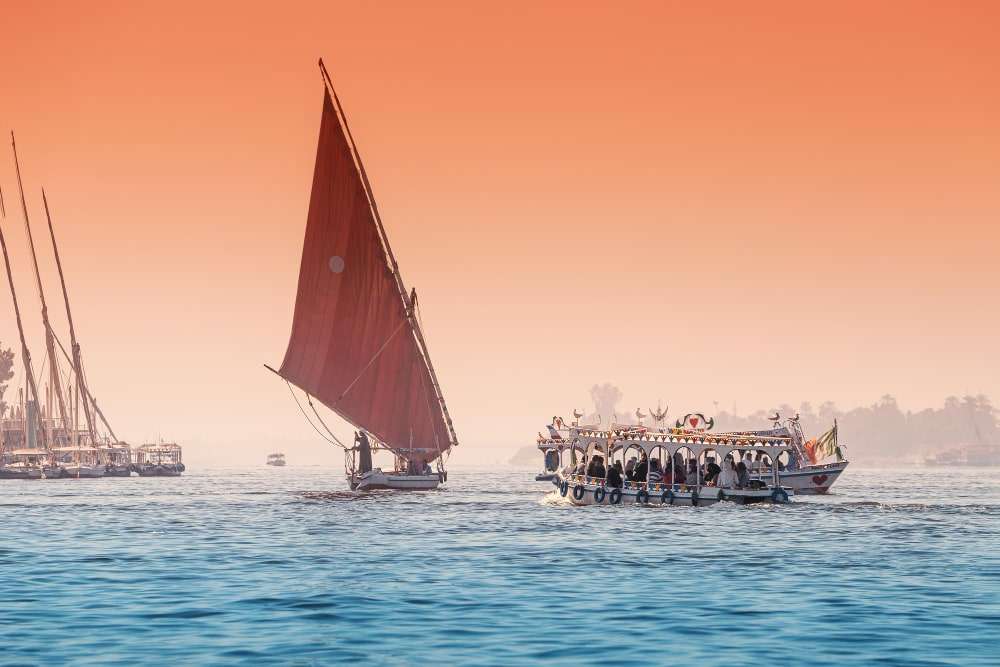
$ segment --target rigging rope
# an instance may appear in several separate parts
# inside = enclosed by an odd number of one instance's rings
[[[289,391],[298,407],[306,420],[315,431],[325,440],[331,444],[337,445],[346,450],[347,449],[343,444],[336,440],[332,440],[319,430],[308,416],[294,392],[292,388],[291,383],[286,380],[286,384],[288,387]]]

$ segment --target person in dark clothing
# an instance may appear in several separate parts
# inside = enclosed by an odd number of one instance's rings
[[[721,471],[721,467],[716,462],[714,458],[709,458],[706,466],[704,480],[706,484],[714,483],[718,477]]]
[[[606,477],[607,472],[603,461],[603,457],[595,457],[593,464],[592,469],[590,476],[602,479]]]
[[[644,455],[635,468],[633,479],[636,481],[642,482],[646,481],[648,470],[648,458]]]
[[[616,463],[616,464],[609,466],[607,472],[607,479],[606,486],[612,488],[622,488],[623,484],[622,474],[620,468],[620,463]]]
[[[590,461],[586,469],[586,474],[589,476],[595,476],[595,469],[599,463],[601,457],[593,456]]]

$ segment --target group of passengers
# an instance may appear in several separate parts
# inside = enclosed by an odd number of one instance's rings
[[[761,452],[743,451],[734,451],[727,454],[720,465],[712,455],[707,455],[704,463],[700,467],[695,458],[685,458],[679,451],[673,455],[673,465],[663,466],[657,457],[649,457],[643,452],[640,457],[633,456],[624,464],[619,460],[607,465],[602,455],[593,455],[588,463],[586,455],[576,465],[568,467],[567,472],[606,480],[606,486],[621,489],[625,481],[667,484],[695,484],[700,479],[701,485],[725,488],[748,488],[751,484],[751,474],[767,472],[771,465],[770,457]],[[784,464],[778,462],[779,470],[784,470]]]

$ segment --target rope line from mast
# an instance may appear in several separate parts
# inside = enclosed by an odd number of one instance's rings
[[[306,396],[309,405],[317,419],[332,439],[340,446],[346,450],[348,449],[336,436],[324,421],[318,412],[311,398],[311,396],[307,391]]]
[[[337,445],[346,450],[347,449],[343,444],[336,440],[332,440],[319,430],[308,416],[308,415],[302,406],[298,398],[295,394],[290,382],[286,381],[289,391],[292,396],[294,401],[306,420],[315,431],[325,440],[331,444]]]

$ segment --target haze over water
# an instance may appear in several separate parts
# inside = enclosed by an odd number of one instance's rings
[[[336,662],[513,664],[542,660],[555,664],[639,663],[819,665],[993,665],[1000,639],[1000,469],[847,470],[829,497],[799,498],[787,507],[628,508],[573,508],[550,493],[551,485],[531,481],[532,472],[454,471],[445,490],[421,494],[350,494],[338,468],[290,467],[196,470],[179,477],[0,483],[3,540],[0,544],[0,664],[220,664],[331,664]]]

